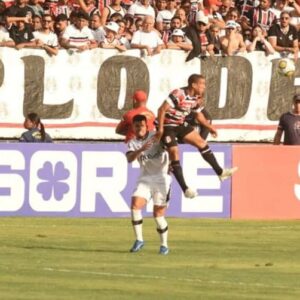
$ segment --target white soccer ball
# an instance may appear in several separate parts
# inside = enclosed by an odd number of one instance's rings
[[[280,59],[278,63],[278,72],[282,75],[290,77],[294,75],[295,69],[296,69],[295,64],[293,60],[288,58],[282,58],[284,59]]]

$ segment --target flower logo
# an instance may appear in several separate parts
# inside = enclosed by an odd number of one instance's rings
[[[69,178],[70,174],[69,170],[65,168],[63,162],[59,161],[54,166],[50,161],[46,161],[43,166],[43,167],[39,169],[37,173],[39,178],[43,180],[42,182],[38,184],[37,189],[38,192],[41,193],[44,200],[50,200],[53,194],[55,199],[59,201],[63,198],[64,194],[69,191],[69,185],[63,181]]]

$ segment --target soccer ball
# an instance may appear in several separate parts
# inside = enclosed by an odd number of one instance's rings
[[[295,71],[295,64],[293,60],[288,58],[282,58],[284,59],[280,59],[278,63],[278,72],[282,75],[289,77],[293,76]]]

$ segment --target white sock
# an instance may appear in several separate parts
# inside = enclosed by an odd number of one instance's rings
[[[135,209],[131,210],[132,222],[133,227],[136,238],[136,240],[143,241],[142,227],[143,219],[141,210],[133,210]]]
[[[164,216],[160,216],[162,217],[155,217],[155,219],[157,226],[157,230],[160,236],[161,244],[163,246],[168,247],[167,241],[168,239],[168,224]]]

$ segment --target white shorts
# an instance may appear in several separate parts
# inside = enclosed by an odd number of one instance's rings
[[[165,175],[167,176],[156,178],[158,177],[142,177],[138,180],[136,188],[132,196],[135,197],[139,197],[144,198],[148,203],[151,199],[153,200],[153,204],[159,206],[168,206],[169,197],[170,191],[171,178],[169,175]]]

